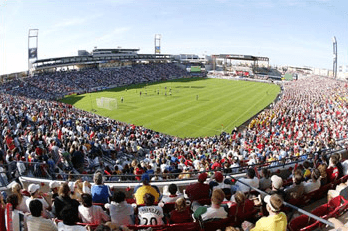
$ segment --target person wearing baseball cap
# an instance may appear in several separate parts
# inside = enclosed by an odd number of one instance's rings
[[[269,191],[269,193],[270,195],[277,194],[283,198],[283,199],[285,198],[285,194],[283,186],[283,182],[282,178],[276,175],[274,175],[271,177],[272,187],[271,191]]]
[[[267,195],[264,199],[265,204],[266,202],[266,208],[269,213],[269,216],[260,218],[256,223],[254,229],[253,227],[250,231],[266,230],[269,231],[286,231],[287,229],[287,218],[285,214],[286,213],[281,212],[281,209],[283,205],[283,200],[279,195],[275,194],[273,195]]]
[[[152,194],[155,198],[155,203],[158,203],[160,199],[160,193],[159,189],[155,186],[150,185],[150,178],[149,174],[145,173],[144,172],[141,176],[141,180],[143,184],[142,186],[135,187],[133,196],[134,196],[137,205],[141,205],[144,204],[144,195],[147,193]]]
[[[33,200],[40,200],[41,203],[43,207],[43,217],[46,218],[51,218],[52,216],[48,210],[51,210],[52,206],[52,202],[47,194],[43,194],[40,190],[41,187],[37,184],[30,184],[28,188],[28,192],[30,193],[30,199],[29,197],[26,201],[26,203],[28,210],[30,207],[30,202]],[[41,197],[43,198],[40,198]]]
[[[222,172],[218,171],[216,171],[214,175],[214,180],[209,182],[210,189],[213,191],[215,189],[219,188],[223,190],[225,194],[230,195],[231,193],[231,189],[230,191],[231,185],[231,180],[229,179],[224,179]]]
[[[58,192],[60,185],[61,184],[56,181],[51,181],[49,184],[49,186],[52,192],[52,199],[54,199],[58,196]]]
[[[202,199],[209,199],[210,197],[210,193],[211,191],[209,185],[204,183],[206,181],[207,177],[207,173],[203,172],[204,173],[199,174],[198,178],[198,182],[187,186],[185,192],[191,201],[196,201]]]

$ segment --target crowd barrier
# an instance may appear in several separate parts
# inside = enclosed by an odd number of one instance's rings
[[[15,174],[12,174],[7,173],[6,175],[14,175],[14,177],[19,179],[25,185],[32,183],[50,183],[52,180],[60,182],[69,181],[75,181],[79,179],[86,181],[93,182],[93,174],[81,174],[76,171],[67,172],[61,171],[58,173],[53,173],[47,170],[47,164],[36,163],[22,162],[25,167],[25,174],[20,174],[17,168]],[[296,165],[300,165],[308,158],[308,154],[306,154],[301,156],[288,158],[284,160],[252,165],[245,165],[231,169],[233,172],[221,172],[225,177],[232,176],[236,178],[244,177],[248,168],[253,168],[259,171],[263,168],[267,168],[274,173],[279,174],[284,173],[288,177],[292,172],[288,170],[294,169]],[[136,175],[110,175],[104,174],[104,183],[112,188],[118,188],[126,190],[126,189],[133,188],[141,183],[141,182],[135,179]],[[196,171],[187,173],[185,173],[191,176],[190,178],[178,179],[177,176],[181,173],[170,173],[166,174],[164,180],[152,180],[152,184],[162,188],[171,183],[175,183],[179,187],[184,187],[197,181],[198,175],[202,172]],[[347,159],[347,154],[346,149],[334,150],[328,150],[323,151],[323,155],[329,156],[335,153],[341,153],[342,157]],[[214,176],[214,171],[205,171],[210,176]],[[164,174],[152,174],[151,177],[157,176],[164,177]],[[103,173],[103,168],[99,170]],[[0,183],[2,178],[0,174]],[[7,182],[12,182],[9,179]],[[5,178],[3,182],[6,182]]]

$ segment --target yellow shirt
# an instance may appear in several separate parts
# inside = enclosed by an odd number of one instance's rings
[[[267,217],[263,217],[257,221],[255,227],[249,231],[286,231],[287,229],[287,219],[286,215],[282,212],[278,213],[280,214],[275,215],[271,215]]]
[[[152,194],[155,198],[155,203],[158,203],[159,199],[159,195],[160,196],[156,189],[150,185],[143,185],[137,189],[135,194],[134,195],[136,202],[137,205],[144,204],[144,200],[143,198],[146,193]]]
[[[306,169],[304,173],[304,178],[310,177],[311,175],[311,171],[308,169]]]

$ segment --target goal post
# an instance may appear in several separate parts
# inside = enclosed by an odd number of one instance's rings
[[[96,100],[97,106],[98,108],[102,108],[110,110],[114,110],[117,109],[117,99],[113,98],[101,97],[102,98],[97,98]]]

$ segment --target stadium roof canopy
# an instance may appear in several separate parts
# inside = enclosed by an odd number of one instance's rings
[[[212,55],[212,58],[231,59],[239,60],[254,61],[264,61],[269,62],[269,58],[267,57],[263,57],[247,55],[229,54],[220,54],[218,55]]]
[[[288,68],[294,69],[297,70],[310,71],[313,69],[309,67],[302,67],[288,66]]]
[[[136,52],[140,50],[141,49],[129,49],[121,48],[118,48],[114,49],[94,49],[93,52],[99,52],[110,51],[116,53],[127,52],[131,51],[132,52]]]
[[[74,56],[42,59],[37,60],[32,63],[37,71],[38,70],[48,68],[62,67],[66,66],[77,65],[84,65],[93,64],[106,63],[110,61],[140,61],[144,60],[151,61],[156,61],[171,60],[173,59],[172,55],[164,54],[150,54],[124,53],[119,54],[104,54],[106,55],[101,54],[97,56],[93,55]],[[129,50],[131,49],[126,49]],[[136,50],[138,49],[133,49]]]

